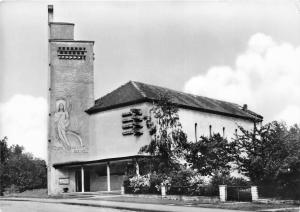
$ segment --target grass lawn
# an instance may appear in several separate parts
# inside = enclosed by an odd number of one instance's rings
[[[198,207],[209,208],[213,208],[230,209],[234,210],[255,211],[269,209],[288,208],[292,208],[299,207],[299,205],[285,204],[263,203],[241,202],[237,202],[215,203],[207,203],[205,204],[201,202],[195,201],[186,201],[174,200],[162,199],[148,198],[129,196],[116,196],[112,197],[98,198],[93,198],[90,200],[94,200],[96,199],[110,201],[129,202],[140,203],[153,204],[176,205],[184,206],[185,205]],[[285,211],[299,211],[299,209],[294,209],[296,210],[282,210]],[[81,198],[87,200],[90,198]]]
[[[6,197],[22,197],[39,198],[48,198],[47,189],[34,189],[32,190],[27,190],[23,192],[19,193],[15,193],[5,194]]]
[[[234,210],[255,211],[262,211],[268,209],[291,208],[297,208],[299,209],[287,210],[284,209],[279,211],[292,212],[299,212],[300,210],[299,205],[288,204],[280,203],[277,204],[273,203],[261,203],[243,202],[209,203],[205,203],[198,201],[190,201],[174,200],[159,198],[143,197],[139,197],[132,195],[125,196],[117,195],[106,194],[100,195],[76,194],[68,196],[58,195],[60,196],[49,197],[47,194],[47,189],[34,189],[32,190],[28,190],[24,192],[20,193],[16,193],[5,195],[12,197],[19,197],[42,198],[56,198],[54,199],[72,198],[86,200],[98,200],[109,201],[128,202],[137,203],[152,204],[156,204],[186,206],[190,206],[206,208],[211,208],[230,209]]]

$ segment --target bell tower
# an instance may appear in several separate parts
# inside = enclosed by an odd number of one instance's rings
[[[49,107],[48,130],[48,193],[57,193],[56,189],[60,189],[58,180],[60,175],[64,176],[68,175],[67,170],[57,170],[52,166],[56,163],[62,163],[88,159],[90,138],[90,123],[89,116],[85,111],[93,105],[94,101],[94,91],[93,66],[94,55],[93,51],[94,41],[80,40],[74,40],[74,24],[63,22],[53,22],[53,17],[54,9],[52,5],[48,5],[48,55],[49,65],[48,63],[49,91],[48,99]]]

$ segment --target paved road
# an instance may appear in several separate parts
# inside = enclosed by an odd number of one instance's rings
[[[67,205],[63,204],[45,203],[36,202],[20,201],[0,201],[0,212],[129,212],[129,210],[124,210],[108,208],[95,207],[83,206]]]
[[[235,210],[226,210],[219,208],[204,208],[198,207],[191,205],[180,206],[176,205],[160,204],[136,203],[131,202],[109,201],[102,200],[91,198],[85,198],[55,199],[45,198],[47,199],[39,198],[0,198],[0,208],[4,208],[1,212],[23,212],[27,211],[40,212],[48,212],[52,211],[65,212],[73,212],[82,211],[90,212],[99,211],[118,212],[122,211],[126,212],[139,211],[154,211],[161,212],[159,211],[180,212],[225,212],[238,212]]]

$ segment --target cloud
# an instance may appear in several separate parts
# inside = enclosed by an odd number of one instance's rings
[[[289,105],[281,112],[277,115],[275,117],[276,120],[283,121],[288,120],[289,125],[290,124],[299,123],[300,115],[300,107],[296,105]]]
[[[47,103],[45,98],[39,97],[35,97],[28,95],[15,95],[5,103],[0,103],[0,134],[1,138],[7,135],[9,145],[18,144],[24,146],[26,152],[30,152],[34,154],[34,156],[46,159],[47,130]]]
[[[296,47],[288,43],[275,41],[272,37],[261,33],[257,33],[250,37],[245,51],[237,56],[234,67],[228,66],[217,66],[209,68],[205,75],[201,74],[193,77],[185,83],[184,90],[191,93],[243,104],[248,104],[252,110],[263,115],[266,121],[278,120],[283,120],[288,124],[300,123],[300,82],[300,47]]]

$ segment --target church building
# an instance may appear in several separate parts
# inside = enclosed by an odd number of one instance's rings
[[[74,40],[74,23],[53,22],[53,5],[48,5],[48,11],[49,38],[48,43],[49,65],[48,69],[49,77],[49,91],[48,146],[48,193],[52,195],[67,192],[117,191],[121,189],[128,164],[136,167],[137,175],[139,168],[139,160],[147,156],[138,153],[141,147],[149,143],[151,138],[146,125],[146,121],[154,102],[158,100],[161,95],[167,95],[179,109],[178,113],[183,130],[191,142],[202,135],[208,136],[214,133],[219,133],[229,139],[237,133],[238,126],[242,126],[247,129],[252,130],[254,126],[262,122],[263,117],[249,110],[246,105],[242,106],[232,103],[190,94],[140,82],[130,81],[102,97],[95,100],[94,95],[94,41]]]

